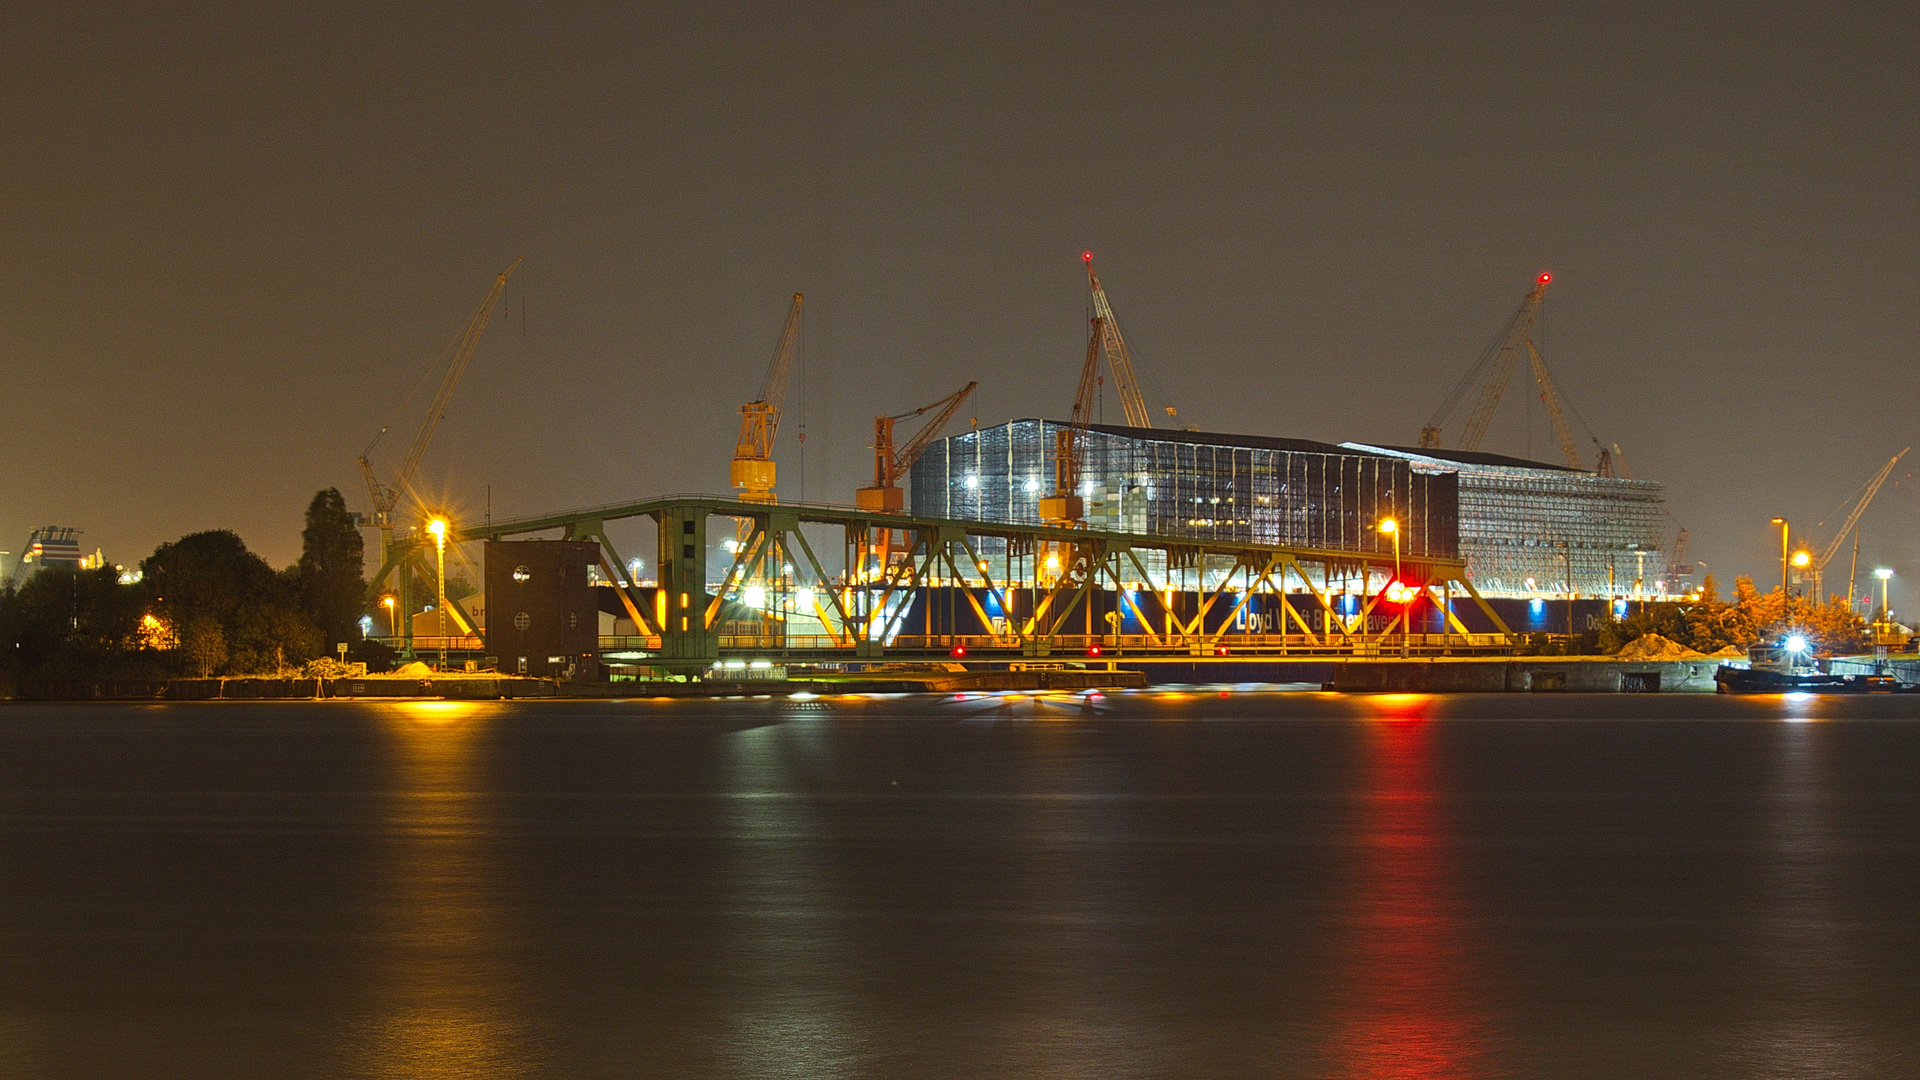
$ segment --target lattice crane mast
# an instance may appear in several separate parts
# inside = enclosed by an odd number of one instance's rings
[[[1538,278],[1502,334],[1468,371],[1421,430],[1419,446],[1438,450],[1443,427],[1468,393],[1484,375],[1476,405],[1471,413],[1457,445],[1459,450],[1477,450],[1537,320],[1545,290],[1552,276],[1543,272]]]
[[[1858,501],[1853,507],[1842,526],[1825,549],[1812,556],[1810,569],[1814,584],[1816,602],[1823,602],[1822,581],[1824,568],[1835,556],[1897,464],[1911,448],[1902,450],[1886,463],[1866,485]]]
[[[1083,255],[1087,270],[1096,325],[1100,328],[1099,343],[1104,346],[1114,377],[1128,425],[1143,428],[1152,428],[1152,415],[1144,399],[1129,352],[1108,299],[1093,269],[1091,251]]]
[[[1525,343],[1541,398],[1550,416],[1553,428],[1564,458],[1569,466],[1579,470],[1585,468],[1578,446],[1574,439],[1566,418],[1562,401],[1542,358],[1532,340],[1528,338]]]
[[[771,503],[776,502],[775,487],[776,473],[773,450],[790,369],[798,338],[803,295],[795,292],[785,324],[758,398],[742,406],[742,423],[735,453],[730,466],[730,480],[744,502]]]
[[[1090,424],[1098,390],[1099,354],[1105,335],[1105,319],[1097,315],[1093,320],[1069,425],[1056,433],[1054,491],[1039,500],[1039,516],[1044,523],[1072,527],[1084,522],[1084,499],[1079,490],[1084,434]]]
[[[860,509],[896,513],[904,509],[904,494],[896,483],[918,459],[977,388],[978,381],[972,381],[953,394],[922,408],[893,416],[875,417],[874,470],[874,486],[856,491],[856,504]],[[905,446],[896,452],[893,441],[893,429],[896,421],[914,418],[938,410]]]

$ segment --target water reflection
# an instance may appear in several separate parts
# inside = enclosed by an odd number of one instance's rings
[[[524,1075],[536,1066],[522,1018],[524,1005],[516,973],[506,953],[508,933],[490,899],[500,876],[487,851],[492,827],[485,807],[477,751],[492,707],[453,701],[425,701],[391,706],[383,726],[392,751],[391,802],[381,831],[387,846],[374,913],[374,1014],[358,1040],[354,1074],[368,1077],[419,1078]]]
[[[1332,1075],[1367,1079],[1448,1080],[1487,1074],[1491,1034],[1473,996],[1474,958],[1463,940],[1462,919],[1437,791],[1434,725],[1403,713],[1368,725],[1355,856],[1358,865],[1347,916],[1351,942],[1342,961]],[[1422,702],[1401,701],[1415,711]]]
[[[1760,1007],[1752,1028],[1730,1052],[1745,1076],[1788,1078],[1848,1078],[1883,1074],[1863,1025],[1849,1018],[1871,1013],[1860,1000],[1845,924],[1847,898],[1837,863],[1842,841],[1831,821],[1827,799],[1843,786],[1823,757],[1826,740],[1815,703],[1791,703],[1783,724],[1777,725],[1774,769],[1767,800],[1766,844],[1768,859],[1760,893],[1752,1000]]]
[[[810,777],[824,766],[826,733],[821,724],[802,721],[745,729],[730,736],[726,796],[729,837],[734,848],[727,906],[735,923],[728,941],[740,983],[733,991],[724,1055],[748,1076],[839,1077],[857,1070],[866,1053],[857,1023],[854,978],[858,958],[845,926],[847,903],[829,871],[817,808],[806,794]]]

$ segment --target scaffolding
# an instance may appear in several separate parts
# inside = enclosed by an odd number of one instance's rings
[[[1350,443],[1345,446],[1406,459],[1418,473],[1450,473],[1458,477],[1459,549],[1478,592],[1490,598],[1556,598],[1572,596],[1652,599],[1669,591],[1664,556],[1663,486],[1655,481],[1604,476],[1579,470],[1485,453],[1403,448]]]

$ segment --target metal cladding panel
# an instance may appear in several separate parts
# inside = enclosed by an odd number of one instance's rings
[[[485,573],[489,615],[486,637],[487,650],[498,658],[502,672],[542,676],[563,674],[567,666],[597,662],[599,607],[587,568],[599,559],[599,544],[591,541],[532,540],[528,541],[490,541],[485,544]],[[523,657],[527,663],[524,673],[519,666]]]
[[[1580,596],[1634,596],[1638,579],[1640,596],[1657,596],[1664,590],[1666,521],[1662,485],[1655,481],[1602,476],[1573,469],[1486,454],[1427,453],[1402,447],[1361,447],[1410,460],[1419,474],[1454,476],[1457,486],[1455,506],[1461,549],[1476,589],[1488,597],[1535,598],[1564,597],[1569,590]]]
[[[1401,526],[1402,553],[1418,556],[1458,556],[1458,484],[1450,474],[1422,474],[1404,459],[1303,441],[1119,428],[1096,427],[1086,432],[1082,489],[1090,526],[1125,532],[1390,554],[1394,540],[1377,529],[1382,518],[1395,517]],[[914,512],[932,517],[1039,524],[1038,502],[1053,486],[1055,433],[1066,425],[1053,421],[1022,420],[938,440],[914,466],[909,479]]]

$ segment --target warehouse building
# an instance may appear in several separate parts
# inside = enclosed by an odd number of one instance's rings
[[[1451,473],[1419,470],[1403,457],[1303,440],[1094,425],[1087,430],[1081,488],[1089,527],[1106,530],[1371,553],[1391,553],[1393,539],[1378,532],[1378,521],[1391,516],[1400,523],[1403,554],[1457,556],[1456,483]],[[910,469],[912,511],[929,516],[1018,523],[1039,523],[1038,501],[1053,485],[1056,435],[1065,425],[1057,421],[1022,419],[936,441]]]
[[[1663,546],[1666,525],[1662,484],[1654,481],[1600,475],[1571,468],[1486,453],[1344,443],[1343,447],[1405,459],[1421,474],[1451,474],[1458,478],[1458,542],[1477,590],[1487,597],[1529,598],[1566,595],[1570,576],[1574,592],[1582,596],[1645,597],[1665,592]]]
[[[1090,528],[1365,553],[1389,553],[1393,542],[1376,527],[1383,517],[1399,520],[1405,554],[1465,557],[1469,577],[1484,596],[1530,599],[1566,595],[1569,575],[1579,596],[1631,596],[1638,578],[1644,595],[1656,592],[1663,521],[1662,488],[1657,482],[1609,477],[1498,455],[1092,424],[1087,432],[1081,491]],[[1052,487],[1058,421],[1023,419],[938,440],[914,463],[909,483],[912,512],[926,516],[1038,524],[1038,500]]]

